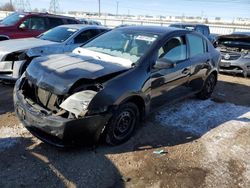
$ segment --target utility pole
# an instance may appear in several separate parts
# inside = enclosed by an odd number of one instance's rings
[[[99,18],[101,15],[101,11],[100,8],[101,10],[100,4],[100,0],[98,0],[98,14]]]
[[[116,1],[116,17],[118,17],[119,4],[119,1]]]
[[[31,11],[31,8],[29,0],[24,1],[26,0],[15,0],[15,2],[14,2],[16,10],[23,11]],[[12,1],[9,2],[12,4]]]
[[[50,3],[49,12],[56,14],[57,13],[60,11],[59,4],[58,0],[51,0]]]

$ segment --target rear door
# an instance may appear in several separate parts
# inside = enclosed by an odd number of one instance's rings
[[[211,59],[210,55],[208,51],[207,40],[202,36],[194,33],[192,34],[187,34],[187,43],[189,47],[189,57],[191,64],[191,69],[189,81],[189,85],[192,89],[194,91],[200,91],[203,85],[207,74],[211,69],[212,68],[211,63]]]
[[[152,68],[151,73],[151,109],[155,109],[155,108],[167,103],[171,102],[190,93],[190,89],[187,85],[190,76],[191,64],[187,54],[188,51],[187,46],[185,34],[181,36],[177,36],[167,40],[165,44],[159,49],[158,54],[158,60],[163,59],[173,62],[174,66],[170,68],[164,69],[158,69]]]

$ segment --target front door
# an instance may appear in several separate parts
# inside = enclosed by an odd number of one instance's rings
[[[187,45],[185,35],[178,37],[174,37],[169,40],[167,40],[165,44],[159,49],[158,54],[158,61],[164,62],[164,60],[169,63],[170,61],[173,65],[168,68],[158,69],[153,67],[151,71],[151,110],[152,110],[165,104],[171,102],[184,96],[191,92],[191,89],[187,85],[190,75],[191,67],[191,63],[188,58],[187,51]]]

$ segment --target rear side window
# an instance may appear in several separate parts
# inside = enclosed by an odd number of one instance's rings
[[[70,24],[77,24],[79,23],[75,20],[71,19],[67,19],[67,23]]]
[[[64,24],[63,20],[59,18],[48,18],[49,20],[50,28],[53,28],[57,26],[62,25]]]
[[[90,29],[85,31],[84,31],[77,36],[74,40],[75,45],[76,44],[81,43],[83,43],[98,35],[99,33],[99,31],[98,30]]]
[[[190,57],[194,57],[194,56],[203,54],[205,53],[204,42],[203,38],[197,35],[188,34],[187,37],[187,38],[189,42],[190,53]]]

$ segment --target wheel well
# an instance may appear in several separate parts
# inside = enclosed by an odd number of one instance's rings
[[[142,120],[145,115],[145,103],[143,98],[139,96],[134,96],[130,97],[124,100],[122,103],[132,102],[133,103],[138,107],[140,114],[140,120]]]
[[[0,41],[7,40],[9,40],[9,38],[2,36],[0,36]]]

